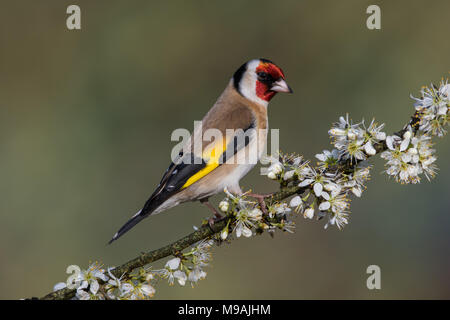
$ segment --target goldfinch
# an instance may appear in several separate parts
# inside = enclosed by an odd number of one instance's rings
[[[247,62],[237,69],[224,91],[203,119],[200,126],[196,127],[176,159],[169,166],[156,189],[141,209],[129,221],[125,223],[113,237],[109,243],[116,240],[142,220],[150,215],[159,213],[185,202],[198,200],[206,205],[214,212],[216,217],[221,216],[208,201],[209,197],[222,191],[227,188],[230,193],[242,194],[239,182],[255,165],[262,155],[267,139],[268,120],[267,113],[267,105],[277,92],[293,93],[291,89],[286,82],[284,74],[280,67],[266,59],[255,59]]]

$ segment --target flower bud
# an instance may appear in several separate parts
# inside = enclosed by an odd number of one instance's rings
[[[220,236],[222,240],[226,240],[228,236],[228,226],[227,226],[221,231]]]
[[[275,173],[276,174],[278,174],[282,172],[283,170],[283,165],[282,167],[281,163],[276,163],[270,166],[269,170]]]
[[[272,171],[270,171],[267,175],[268,178],[274,180],[278,179],[277,178],[277,175]]]
[[[229,208],[229,202],[224,200],[225,201],[221,201],[219,204],[219,209],[223,212],[227,212]]]

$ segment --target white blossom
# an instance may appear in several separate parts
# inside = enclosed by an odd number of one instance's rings
[[[412,98],[416,100],[415,106],[420,118],[419,125],[419,130],[437,136],[441,137],[447,133],[445,127],[448,123],[449,120],[448,111],[450,107],[450,86],[447,81],[441,81],[439,88],[432,85],[430,87],[426,87],[421,90],[422,98]]]
[[[199,281],[197,280],[201,280],[206,278],[207,273],[204,271],[199,267],[195,267],[194,269],[189,272],[188,279],[191,283],[193,285]]]
[[[151,298],[155,293],[155,289],[150,284],[141,282],[135,283],[133,281],[129,281],[127,282],[122,284],[121,289],[121,298],[123,299],[134,300],[139,300]]]
[[[319,154],[316,154],[315,157],[320,161],[318,164],[320,169],[327,169],[337,164],[339,160],[339,152],[337,149],[333,149],[331,152],[328,150],[323,150],[323,152]]]
[[[234,232],[237,238],[242,236],[249,237],[257,233],[267,232],[272,235],[276,229],[293,233],[295,227],[293,211],[302,213],[305,219],[326,219],[325,229],[332,224],[341,230],[349,221],[349,195],[360,197],[370,176],[369,158],[382,150],[381,157],[386,160],[386,173],[397,181],[403,183],[418,183],[423,175],[430,180],[437,172],[435,151],[433,148],[432,137],[445,135],[448,122],[450,84],[442,81],[439,87],[422,88],[422,98],[415,98],[416,113],[407,125],[398,133],[388,136],[383,132],[384,124],[379,125],[373,119],[367,127],[364,122],[353,123],[348,116],[339,118],[329,131],[334,147],[331,151],[325,150],[315,156],[319,161],[317,165],[313,166],[299,155],[280,155],[268,157],[270,164],[265,173],[269,179],[279,180],[282,191],[280,195],[293,197],[286,202],[275,197],[265,203],[265,207],[257,202],[248,200],[248,194],[233,195],[225,188],[226,199],[219,203],[219,209],[227,214],[226,226],[219,232],[175,254],[174,258],[168,260],[162,269],[153,271],[148,267],[117,277],[111,272],[112,268],[108,268],[108,273],[97,263],[90,265],[88,269],[80,272],[72,281],[75,286],[75,299],[85,300],[98,299],[148,299],[156,293],[152,284],[155,276],[167,279],[170,286],[176,282],[183,287],[189,280],[192,286],[207,275],[203,269],[212,261],[211,249],[214,244],[230,238],[229,232]],[[59,282],[53,288],[56,292],[67,287],[67,283]],[[193,227],[197,231],[203,229]]]
[[[255,222],[261,221],[262,217],[262,211],[256,208],[252,209],[242,209],[237,212],[236,217],[236,221],[235,231],[238,238],[242,235],[245,237],[251,237],[253,233],[251,229],[255,226]]]
[[[320,196],[323,190],[323,186],[331,181],[328,177],[321,173],[313,169],[312,169],[305,175],[305,179],[298,184],[299,187],[305,187],[311,185],[313,188],[314,192],[317,197],[321,197]]]
[[[178,272],[177,273],[179,267],[181,263],[181,259],[177,257],[174,258],[169,260],[166,264],[164,269],[156,270],[155,269],[155,273],[160,275],[163,278],[167,279],[169,283],[169,285],[173,285],[175,280],[177,280],[181,284],[183,281],[183,277],[182,273]]]
[[[387,174],[394,177],[399,183],[412,183],[414,184],[420,182],[420,175],[423,174],[429,179],[435,176],[437,168],[434,163],[437,159],[434,155],[434,150],[430,147],[432,146],[431,137],[419,131],[414,135],[409,127],[408,129],[404,134],[402,139],[392,137],[387,145],[389,149],[381,154],[381,157],[386,160]]]
[[[365,160],[366,156],[364,152],[365,134],[365,130],[361,127],[362,123],[354,124],[348,120],[348,114],[346,118],[342,117],[339,118],[339,122],[335,123],[333,127],[329,131],[330,136],[334,139],[334,144],[336,148],[339,152],[339,158],[346,160],[348,159],[353,162],[354,161]]]
[[[341,193],[341,189],[334,189],[330,194],[326,193],[327,192],[322,193],[322,198],[325,200],[321,202],[319,206],[319,210],[324,211],[331,210],[331,212],[335,213],[346,212],[349,206],[348,200],[345,193]]]
[[[75,280],[75,284],[77,292],[76,295],[78,299],[83,300],[87,300],[96,298],[100,285],[98,281],[101,280],[107,283],[108,278],[105,274],[105,270],[101,268],[101,267],[98,263],[94,263],[89,266],[87,270],[82,270],[77,276]]]

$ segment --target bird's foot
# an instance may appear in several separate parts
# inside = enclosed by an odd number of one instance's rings
[[[257,200],[263,214],[267,215],[268,213],[267,207],[265,201],[266,198],[269,198],[273,196],[273,193],[267,194],[261,194],[251,193],[252,192],[245,194],[248,196],[256,199]]]
[[[210,217],[208,220],[208,224],[211,229],[213,229],[214,226],[216,222],[220,221],[220,219],[221,221],[223,217],[221,216],[220,218],[216,217]]]
[[[210,209],[213,212],[214,216],[215,217],[211,217],[208,219],[208,223],[211,228],[213,228],[215,222],[216,222],[224,218],[216,209],[216,208],[209,203],[208,198],[204,199],[201,199],[200,202]]]

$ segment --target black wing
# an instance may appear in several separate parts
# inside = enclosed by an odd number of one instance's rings
[[[178,159],[169,166],[156,189],[146,202],[141,210],[131,218],[128,222],[124,224],[109,242],[109,244],[116,240],[142,220],[148,216],[157,208],[173,195],[181,190],[186,183],[188,179],[207,166],[207,164],[204,159],[198,158],[194,154],[190,153],[184,155],[180,152]],[[253,122],[252,125],[236,134],[231,142],[227,146],[220,158],[219,165],[223,164],[241,149],[249,144],[250,138],[247,133],[250,129],[254,128]],[[243,139],[240,134],[244,134]]]

